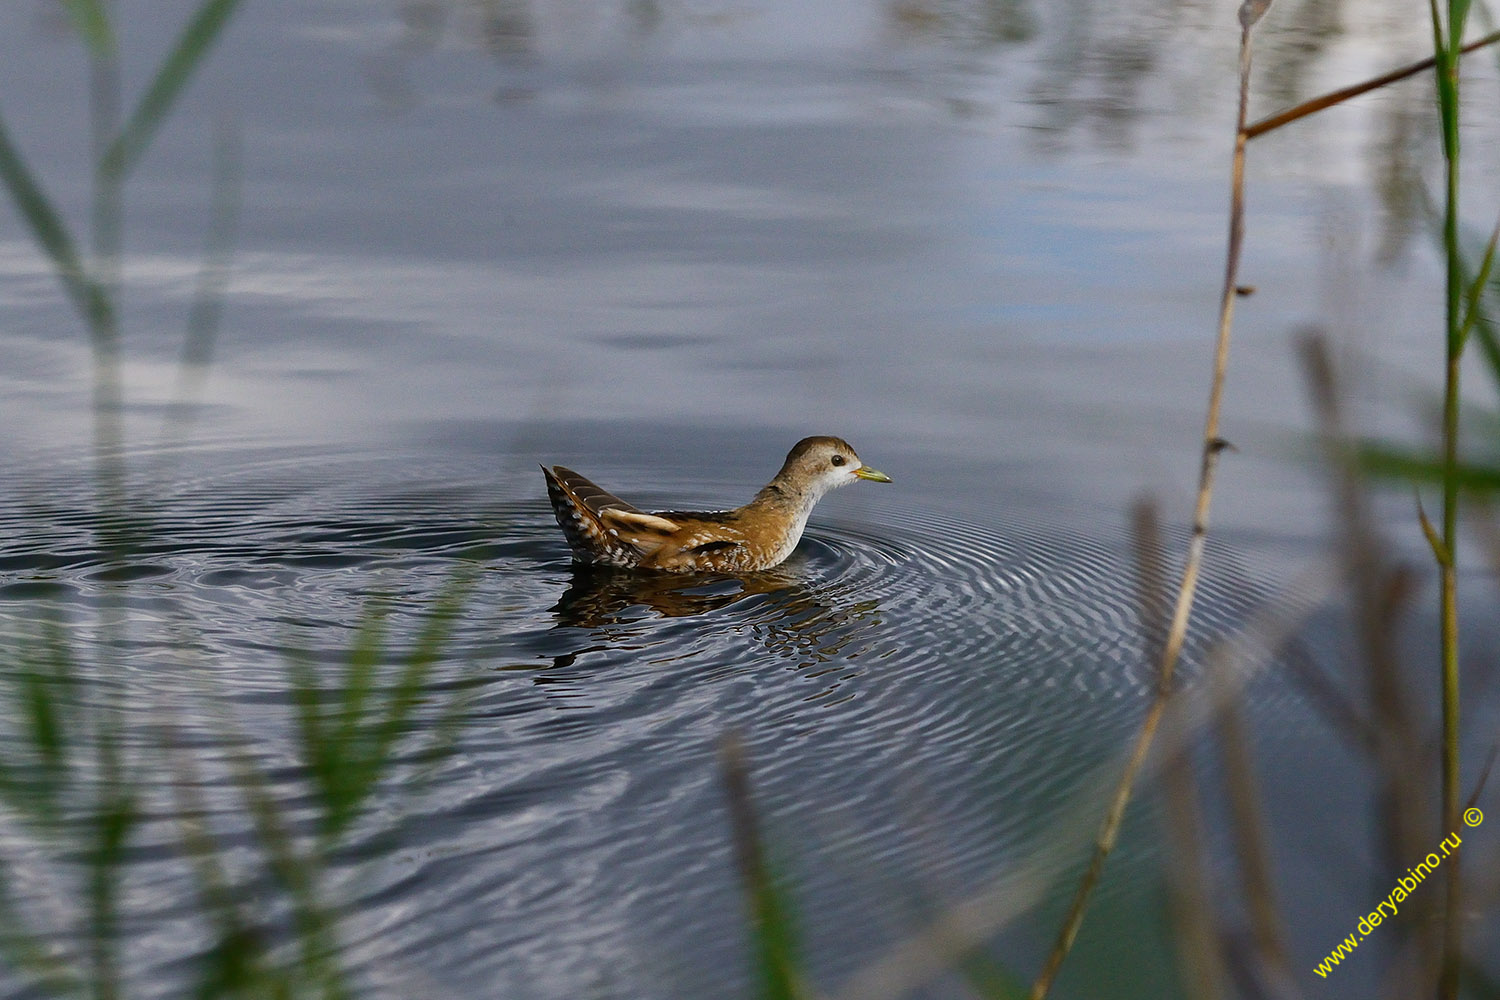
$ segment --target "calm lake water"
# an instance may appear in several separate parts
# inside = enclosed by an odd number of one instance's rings
[[[11,205],[0,208],[0,630],[27,635],[42,603],[61,610],[86,669],[79,700],[117,705],[127,744],[191,747],[209,820],[241,851],[249,841],[232,761],[248,753],[296,821],[309,821],[286,665],[295,649],[320,669],[340,665],[373,594],[389,601],[391,634],[408,646],[456,564],[477,556],[480,573],[418,715],[418,736],[458,703],[455,746],[415,796],[386,795],[331,872],[360,995],[388,997],[746,997],[745,923],[715,754],[726,731],[744,735],[768,842],[795,893],[813,976],[831,989],[952,900],[1041,856],[1047,875],[1079,865],[1098,811],[1069,826],[1137,725],[1153,682],[1141,659],[1126,522],[1131,501],[1150,492],[1179,526],[1191,507],[1222,263],[1237,34],[1233,4],[956,3],[248,2],[129,182],[123,265],[126,513],[145,538],[119,567],[98,548],[88,339]],[[1438,372],[1441,274],[1410,180],[1437,177],[1425,78],[1256,143],[1251,155],[1249,236],[1223,432],[1239,449],[1223,459],[1208,573],[1186,670],[1320,556],[1328,504],[1317,473],[1299,462],[1306,422],[1292,333],[1322,326],[1354,372],[1353,409],[1369,426],[1415,436]],[[787,566],[754,580],[648,581],[575,572],[546,503],[538,462],[569,464],[644,508],[738,505],[765,481],[797,438],[837,433],[896,481],[827,497]],[[1272,671],[1250,697],[1295,961],[1308,970],[1380,896],[1352,857],[1370,857],[1359,765],[1291,682]],[[55,3],[0,6],[0,113],[35,174],[81,235],[89,218],[87,63]],[[1259,39],[1257,115],[1421,56],[1431,37],[1420,12],[1380,3],[1354,16],[1274,8]],[[1157,941],[1163,859],[1150,796],[1132,821],[1063,992],[1168,995],[1177,985]],[[163,778],[128,857],[126,963],[135,996],[178,996],[205,941],[190,882],[174,852],[181,828]],[[238,219],[220,329],[193,408],[177,405],[183,331],[212,221],[215,143],[238,145]],[[80,905],[67,859],[0,823],[10,890],[43,927],[70,941]],[[137,94],[192,5],[120,3],[125,91]],[[1493,179],[1498,160],[1493,73],[1476,75],[1468,176]],[[1055,906],[1021,918],[995,952],[1030,973],[1056,929]],[[1314,615],[1306,647],[1334,664],[1348,657],[1333,615]],[[1333,988],[1352,997],[1378,981],[1382,958],[1363,953]],[[1500,638],[1479,614],[1467,649],[1488,664]],[[1408,496],[1392,496],[1391,531],[1415,547]],[[122,637],[94,627],[114,600],[125,608]],[[1495,717],[1493,692],[1466,705],[1479,729]],[[35,995],[5,972],[0,996]],[[923,996],[965,995],[940,979]]]

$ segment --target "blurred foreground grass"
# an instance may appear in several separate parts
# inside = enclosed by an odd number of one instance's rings
[[[221,705],[227,757],[213,769],[198,760],[169,718],[147,744],[126,732],[108,658],[135,626],[122,609],[123,582],[112,584],[92,624],[102,640],[83,648],[55,609],[39,601],[32,633],[0,647],[0,793],[5,849],[0,854],[0,947],[9,965],[47,995],[115,998],[135,989],[120,953],[133,918],[122,890],[146,826],[168,815],[175,830],[170,857],[202,918],[192,956],[194,997],[339,997],[360,995],[341,961],[339,901],[328,872],[381,802],[420,794],[424,773],[452,742],[462,714],[458,694],[434,703],[434,672],[475,578],[463,563],[431,601],[415,636],[393,636],[389,602],[371,597],[339,670],[323,671],[293,655],[286,665],[286,690],[295,743],[295,795],[247,749],[252,740]],[[1339,730],[1371,764],[1382,865],[1395,871],[1427,850],[1484,782],[1461,783],[1456,586],[1459,512],[1469,499],[1477,537],[1500,572],[1500,534],[1487,511],[1500,487],[1499,415],[1472,411],[1465,436],[1457,375],[1471,339],[1494,385],[1500,386],[1500,341],[1493,322],[1495,238],[1467,234],[1458,223],[1461,44],[1470,4],[1433,5],[1435,90],[1445,170],[1442,196],[1427,200],[1447,271],[1441,358],[1447,379],[1438,451],[1361,441],[1342,410],[1337,373],[1316,337],[1303,347],[1336,527],[1329,565],[1354,624],[1357,666],[1348,676],[1302,678]],[[1282,653],[1298,622],[1292,595],[1215,656],[1215,676],[1188,693],[1164,679],[1155,714],[1164,734],[1147,762],[1157,720],[1119,764],[1126,776],[1114,793],[1087,791],[1047,858],[1025,859],[1000,887],[981,887],[849,980],[834,995],[855,1000],[912,995],[935,976],[950,976],[976,997],[1044,996],[1051,979],[1030,987],[990,946],[999,931],[1066,898],[1040,873],[1089,845],[1077,832],[1104,824],[1094,847],[1100,874],[1138,773],[1161,782],[1175,864],[1166,902],[1181,994],[1195,997],[1308,995],[1311,972],[1294,966],[1274,891],[1254,760],[1238,707],[1247,677]],[[108,563],[127,561],[150,501],[131,494],[124,465],[119,289],[122,190],[181,93],[234,15],[237,0],[209,0],[196,7],[133,108],[123,106],[114,9],[100,0],[66,0],[64,5],[90,56],[94,165],[89,241],[72,232],[0,119],[0,181],[80,317],[92,350],[99,549]],[[824,995],[807,974],[793,887],[772,871],[750,789],[754,765],[731,740],[722,758],[730,824],[745,890],[756,994],[777,1000]],[[1391,928],[1389,996],[1496,995],[1490,972],[1463,944],[1463,926],[1493,909],[1492,898],[1464,899],[1461,864],[1446,868],[1447,886]],[[1418,513],[1443,580],[1441,676],[1400,656],[1395,633],[1411,606],[1411,574],[1368,513],[1371,475],[1441,487],[1441,525]],[[211,356],[234,228],[234,156],[220,156],[208,251],[183,346],[182,411]],[[1215,892],[1198,823],[1201,789],[1187,750],[1208,735],[1221,743],[1235,827],[1236,893]],[[1143,648],[1159,656],[1170,634],[1166,572],[1150,561],[1154,519],[1138,517]],[[61,923],[31,911],[39,859],[66,904]],[[1439,732],[1409,706],[1412,688],[1440,686],[1444,708]],[[209,797],[230,791],[243,829],[225,830]],[[1053,968],[1066,960],[1077,924],[1062,932]],[[1266,6],[1249,3],[1245,37]],[[1075,909],[1078,920],[1090,909],[1085,891]],[[1205,462],[1222,446],[1210,433]],[[1235,135],[1242,151],[1256,125]],[[1431,801],[1436,774],[1443,803]]]

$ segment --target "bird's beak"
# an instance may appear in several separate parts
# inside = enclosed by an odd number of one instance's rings
[[[891,478],[883,473],[867,466],[862,465],[854,471],[854,475],[858,478],[875,482],[888,483],[892,482]]]

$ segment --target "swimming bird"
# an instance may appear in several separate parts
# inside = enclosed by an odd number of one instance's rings
[[[743,573],[768,569],[784,561],[798,544],[813,506],[831,489],[860,480],[889,483],[890,477],[863,464],[849,444],[836,436],[805,437],[792,448],[778,474],[745,505],[731,510],[702,512],[682,511],[644,512],[613,495],[580,474],[561,466],[543,467],[552,508],[577,561],[626,568],[684,573],[697,572]]]

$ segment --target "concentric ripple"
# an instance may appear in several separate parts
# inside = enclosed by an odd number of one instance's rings
[[[1008,683],[1063,683],[1090,697],[1115,699],[1150,688],[1155,668],[1142,657],[1139,597],[1124,538],[1097,539],[1054,525],[1042,526],[1004,515],[982,525],[900,509],[881,509],[878,526],[838,524],[818,529],[806,548],[832,594],[859,594],[909,618],[921,648],[950,660],[1003,660]],[[1194,621],[1197,639],[1192,649],[1239,626],[1259,598],[1256,585],[1226,574],[1233,564],[1211,549],[1210,572],[1200,586]]]
[[[381,807],[382,816],[422,815],[393,838],[378,822],[336,873],[351,904],[344,938],[375,995],[403,996],[419,980],[429,995],[725,995],[724,968],[738,968],[740,910],[716,773],[716,744],[731,729],[745,736],[772,838],[794,844],[816,964],[835,974],[871,951],[871,914],[896,927],[901,898],[947,892],[993,871],[1033,836],[1133,727],[1150,689],[1124,540],[998,514],[970,523],[926,512],[909,495],[883,495],[856,520],[832,497],[785,566],[741,578],[649,576],[575,568],[536,481],[519,480],[505,494],[492,477],[423,460],[261,452],[156,487],[157,501],[102,524],[77,479],[29,480],[0,514],[0,631],[31,636],[38,600],[62,614],[86,682],[76,698],[120,710],[128,741],[145,746],[166,726],[176,746],[192,748],[207,815],[241,843],[250,837],[228,762],[237,754],[259,761],[296,822],[312,815],[293,731],[287,664],[296,655],[326,674],[340,670],[359,623],[379,605],[396,652],[415,642],[432,599],[466,560],[481,568],[424,704],[419,729],[459,704],[465,721],[456,753],[442,764],[419,802]],[[163,791],[135,848],[142,886],[159,886],[158,903],[133,918],[144,978],[165,983],[184,973],[170,942],[189,939],[194,914],[171,848],[180,832]],[[1215,553],[1202,589],[1186,674],[1206,638],[1235,629],[1256,598]],[[106,650],[95,622],[107,597],[125,609],[127,625]],[[127,557],[101,556],[100,531],[126,539]]]

